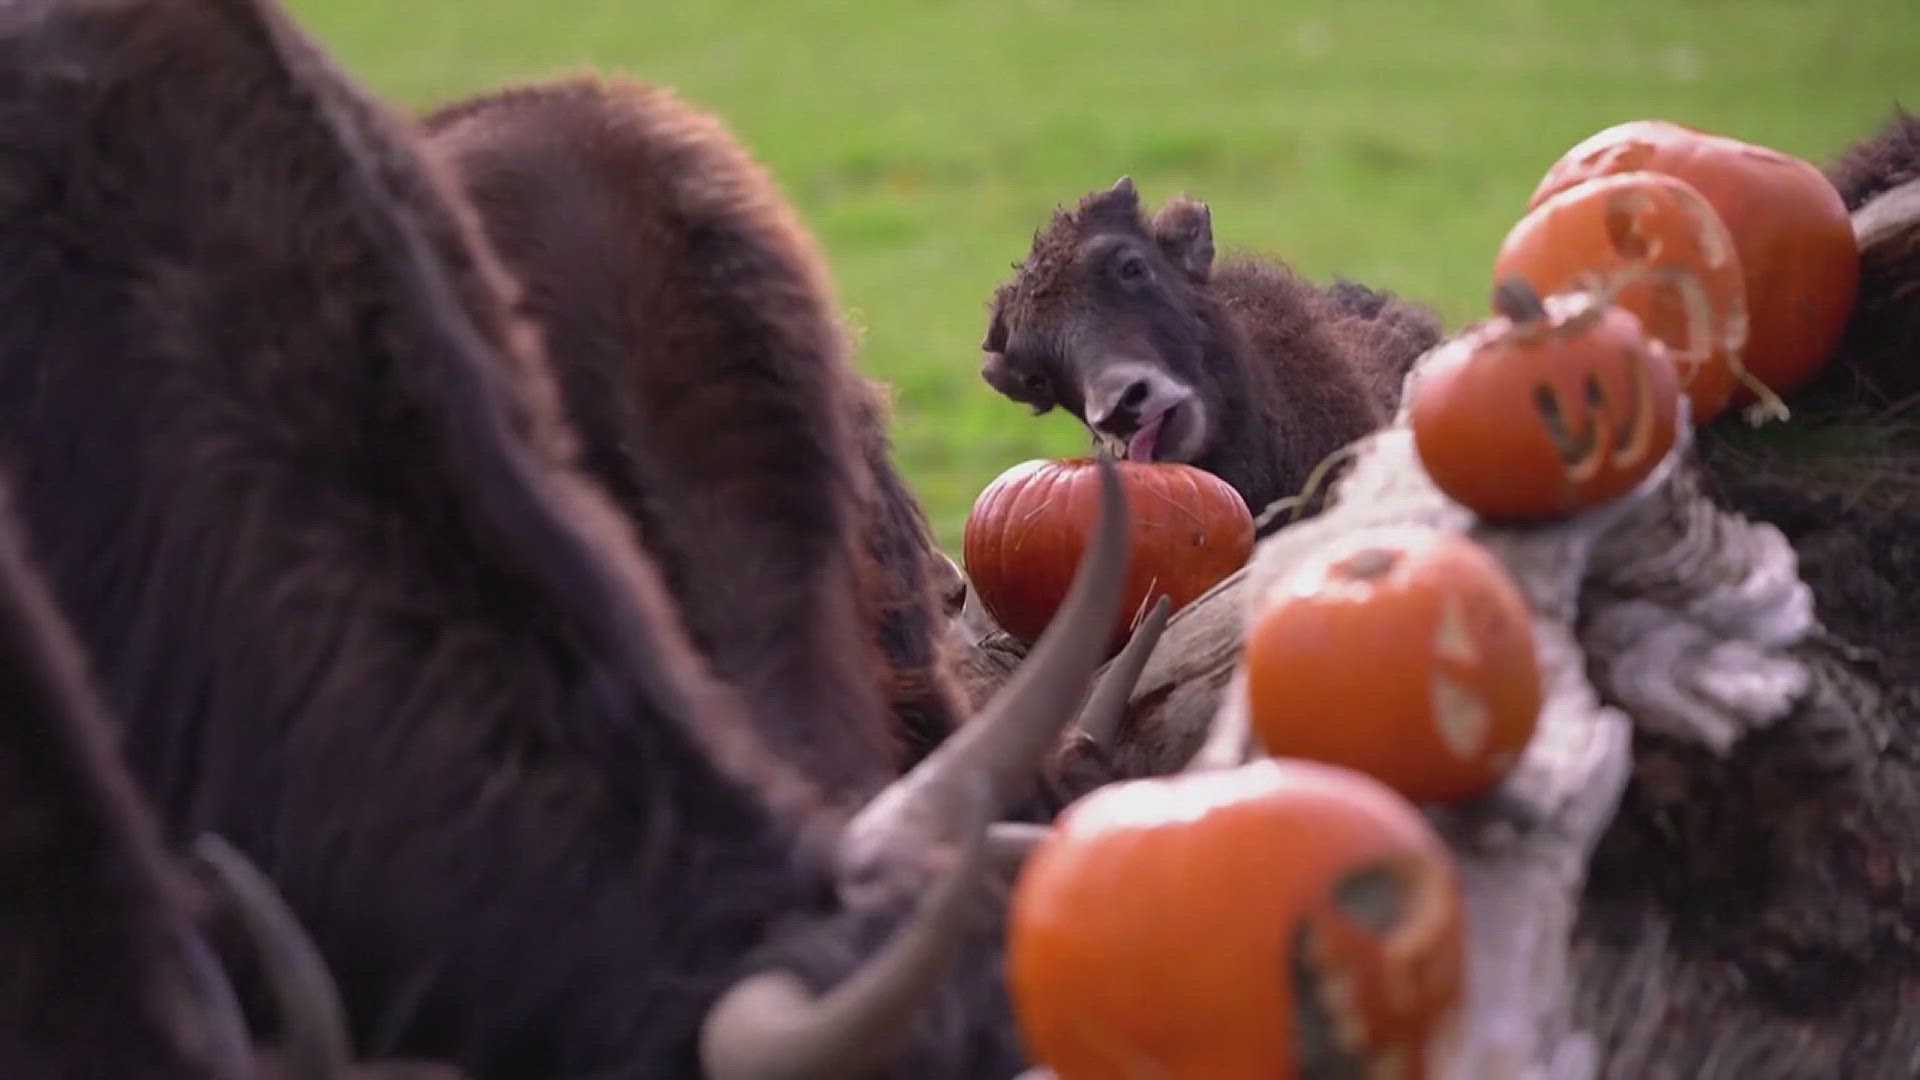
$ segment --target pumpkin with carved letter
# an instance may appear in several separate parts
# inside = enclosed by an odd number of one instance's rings
[[[1742,267],[1732,238],[1712,206],[1685,181],[1651,171],[1611,174],[1564,189],[1538,204],[1506,235],[1495,261],[1495,281],[1523,278],[1537,294],[1608,290],[1615,303],[1638,316],[1647,332],[1668,346],[1690,401],[1692,423],[1706,423],[1726,407],[1742,374],[1740,355],[1747,342],[1748,318]]]
[[[1547,171],[1529,201],[1530,209],[1572,186],[1607,174],[1649,170],[1685,180],[1713,206],[1735,242],[1742,266],[1750,324],[1742,359],[1746,370],[1776,394],[1786,394],[1812,377],[1835,351],[1853,306],[1860,276],[1859,253],[1850,218],[1841,197],[1820,170],[1805,160],[1759,145],[1664,120],[1645,119],[1618,124],[1595,133],[1567,150]],[[1747,385],[1735,386],[1731,404],[1742,406],[1759,398]]]
[[[1497,316],[1440,345],[1420,369],[1410,393],[1409,423],[1420,462],[1435,485],[1451,498],[1489,519],[1534,520],[1564,517],[1624,495],[1648,476],[1673,448],[1678,432],[1681,393],[1676,366],[1666,348],[1647,334],[1633,313],[1587,293],[1560,294],[1540,300],[1522,280],[1508,279],[1496,291]]]
[[[1421,1080],[1450,1075],[1465,978],[1463,903],[1451,852],[1420,812],[1379,782],[1351,771],[1312,762],[1263,759],[1242,766],[1110,784],[1072,804],[1028,858],[1016,883],[1009,910],[1008,981],[1025,1047],[1057,1080],[1283,1078],[1310,1076],[1389,1076]]]
[[[1248,721],[1267,754],[1316,760],[1362,771],[1416,801],[1456,801],[1484,794],[1509,774],[1533,736],[1544,696],[1528,604],[1499,561],[1476,540],[1428,525],[1397,525],[1358,530],[1326,543],[1257,598],[1243,654]]]

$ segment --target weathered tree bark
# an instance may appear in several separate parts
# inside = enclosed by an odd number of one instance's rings
[[[1634,495],[1572,521],[1535,529],[1490,527],[1434,490],[1419,466],[1403,416],[1364,443],[1323,513],[1263,540],[1248,567],[1175,616],[1136,689],[1106,767],[1122,778],[1234,763],[1251,752],[1235,671],[1246,618],[1265,588],[1324,540],[1367,525],[1418,521],[1469,533],[1499,556],[1530,599],[1549,694],[1535,741],[1498,795],[1473,805],[1428,809],[1457,852],[1468,894],[1471,957],[1460,1078],[1920,1078],[1920,736],[1920,420],[1905,420],[1883,389],[1920,384],[1920,197],[1910,185],[1860,210],[1864,298],[1839,359],[1794,401],[1794,419],[1753,432],[1735,415],[1707,426]],[[994,664],[1010,671],[1018,645],[994,639]]]

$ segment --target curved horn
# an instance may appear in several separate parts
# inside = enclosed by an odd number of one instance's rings
[[[207,1075],[232,1080],[245,1080],[254,1076],[254,1053],[243,1010],[226,972],[196,927],[181,924],[175,932],[192,997],[178,1003],[183,1008],[197,1008],[202,1042],[213,1071]]]
[[[1166,627],[1170,616],[1171,600],[1162,594],[1121,651],[1102,672],[1080,713],[1078,728],[1097,745],[1109,748],[1116,737],[1127,703],[1147,661]]]
[[[709,1010],[701,1036],[702,1062],[713,1080],[792,1080],[848,1076],[883,1061],[910,1027],[910,1018],[937,980],[965,921],[967,893],[986,857],[986,822],[999,816],[1019,783],[1031,775],[1073,714],[1089,676],[1100,662],[1116,616],[1129,553],[1126,500],[1114,464],[1102,460],[1100,523],[1059,611],[1026,660],[993,701],[917,767],[871,799],[842,833],[839,853],[843,885],[886,881],[888,868],[922,863],[929,848],[959,832],[966,837],[961,858],[923,901],[913,921],[879,955],[827,995],[816,1000],[792,974],[776,971],[759,973],[736,984]]]
[[[974,801],[973,826],[950,868],[920,902],[911,922],[877,955],[826,995],[816,998],[795,976],[783,971],[761,972],[737,982],[710,1008],[702,1027],[700,1053],[705,1075],[712,1080],[833,1080],[867,1073],[886,1059],[910,1029],[912,1016],[945,969],[947,957],[967,922],[969,889],[978,878],[986,857],[986,793],[979,792]]]
[[[954,818],[972,778],[983,776],[989,785],[989,817],[999,817],[1057,742],[1061,732],[1073,718],[1089,678],[1103,658],[1120,605],[1120,590],[1129,561],[1127,501],[1114,464],[1104,460],[1097,462],[1101,483],[1100,521],[1063,603],[1027,658],[991,702],[918,765],[871,799],[847,826],[840,843],[841,877],[852,881],[884,865],[892,852],[912,852],[929,840],[952,835],[943,823]]]
[[[1109,748],[1117,731],[1126,704],[1147,661],[1167,625],[1171,607],[1170,598],[1163,595],[1158,598],[1119,655],[1113,659],[1099,677],[1080,714],[1077,728],[1097,745]],[[988,837],[988,860],[1009,879],[1017,874],[1033,849],[1051,832],[1049,826],[1015,821],[997,821],[990,826]]]
[[[988,833],[988,859],[996,871],[1009,880],[1017,877],[1031,853],[1051,832],[1050,827],[1026,822],[1003,821],[992,824]]]
[[[209,868],[234,901],[237,912],[256,951],[276,1001],[289,1076],[296,1080],[341,1080],[349,1075],[351,1061],[344,1010],[325,962],[271,882],[245,856],[216,834],[201,835],[192,846],[193,857]]]

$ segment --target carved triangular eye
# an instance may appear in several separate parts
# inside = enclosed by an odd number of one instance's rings
[[[1405,920],[1409,904],[1409,884],[1401,867],[1393,863],[1380,862],[1361,867],[1337,881],[1332,888],[1332,898],[1335,905],[1344,915],[1376,936],[1386,937]]]

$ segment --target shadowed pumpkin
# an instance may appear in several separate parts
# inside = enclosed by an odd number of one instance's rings
[[[1069,807],[1023,867],[1010,905],[1009,980],[1026,1047],[1059,1080],[1389,1075],[1417,1080],[1441,1074],[1435,1059],[1447,1054],[1462,993],[1464,958],[1462,902],[1450,852],[1422,815],[1392,791],[1362,774],[1312,762],[1265,759],[1240,767],[1110,784]]]

